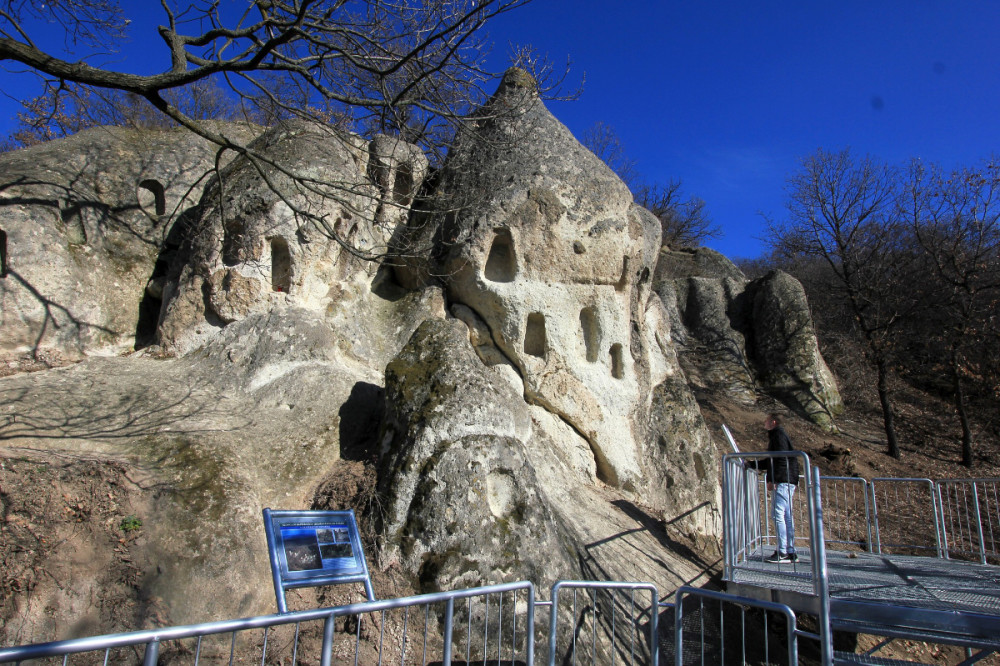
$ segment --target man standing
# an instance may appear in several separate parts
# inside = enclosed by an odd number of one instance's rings
[[[795,536],[792,506],[794,493],[799,479],[799,463],[796,456],[776,456],[766,459],[747,461],[747,466],[764,470],[768,490],[772,490],[772,516],[778,540],[777,550],[764,561],[775,563],[787,563],[796,562],[798,558],[795,549]],[[765,419],[764,426],[768,434],[768,452],[785,452],[794,451],[790,438],[781,426],[781,417],[776,413],[770,413]]]

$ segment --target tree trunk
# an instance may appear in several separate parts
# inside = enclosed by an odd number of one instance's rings
[[[973,448],[971,426],[965,401],[964,386],[961,377],[959,358],[957,349],[952,348],[951,353],[951,361],[953,377],[953,385],[955,405],[959,416],[962,430],[962,465],[968,468],[972,468]]]
[[[900,452],[897,438],[895,433],[893,411],[888,383],[888,368],[886,362],[880,359],[876,362],[878,377],[878,389],[879,399],[883,415],[884,425],[888,447],[887,452],[892,458],[900,459]]]

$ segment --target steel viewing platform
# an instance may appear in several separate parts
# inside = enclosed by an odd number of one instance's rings
[[[818,616],[830,635],[833,630],[964,646],[980,651],[962,663],[973,663],[1000,649],[1000,563],[997,541],[1000,537],[1000,479],[873,479],[821,476],[803,453],[796,453],[805,472],[794,502],[798,562],[777,564],[764,561],[775,549],[777,539],[771,532],[769,497],[762,480],[742,463],[769,454],[730,454],[724,458],[724,487],[725,573],[728,593],[783,604],[796,611]],[[837,654],[833,662],[865,662],[865,656]],[[826,650],[833,649],[828,634]]]

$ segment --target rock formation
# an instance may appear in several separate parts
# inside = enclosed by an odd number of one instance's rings
[[[164,621],[187,622],[270,611],[272,600],[259,509],[304,508],[339,456],[375,460],[382,508],[378,558],[383,567],[396,562],[424,590],[528,578],[541,586],[569,576],[655,581],[663,592],[698,578],[703,571],[653,537],[648,524],[666,520],[692,543],[718,541],[719,457],[691,387],[722,387],[750,401],[758,390],[774,390],[808,414],[836,413],[836,389],[818,354],[801,288],[786,275],[750,282],[719,254],[661,251],[659,222],[635,203],[624,184],[544,107],[525,72],[511,70],[490,102],[470,117],[434,178],[418,148],[384,135],[368,141],[329,128],[288,121],[262,133],[252,145],[260,159],[239,156],[203,180],[211,152],[198,146],[158,183],[141,164],[168,144],[126,154],[111,176],[87,162],[88,134],[3,158],[13,179],[0,209],[0,224],[9,236],[12,277],[2,278],[4,352],[46,345],[70,355],[113,352],[134,339],[137,322],[157,321],[156,346],[128,359],[93,359],[65,371],[0,379],[0,424],[37,448],[129,461],[148,478],[150,526],[142,591],[150,607],[171,609]],[[45,303],[74,302],[73,316],[116,332],[105,337],[45,329]],[[115,226],[81,213],[79,227],[66,194],[71,184],[102,204],[79,209],[114,212]],[[56,599],[24,611],[35,619],[71,612]],[[51,166],[61,150],[84,153],[70,174]],[[145,293],[154,316],[136,316]],[[358,258],[396,252],[382,264]],[[93,293],[73,299],[86,278]],[[159,223],[166,210],[184,211]]]
[[[749,282],[739,269],[722,255],[706,248],[678,251],[662,248],[654,278],[654,288],[669,311],[682,363],[688,378],[695,386],[723,391],[750,404],[755,403],[758,391],[769,393],[784,401],[794,410],[826,430],[834,429],[833,419],[844,409],[834,378],[820,354],[804,289],[791,275],[778,271]]]
[[[180,241],[181,226],[175,224],[199,199],[204,185],[215,164],[217,148],[184,130],[140,131],[104,127],[88,130],[73,136],[0,156],[0,228],[6,235],[6,272],[0,283],[3,310],[0,325],[0,360],[14,359],[26,352],[77,359],[87,353],[117,353],[155,336],[162,287],[159,278]],[[253,136],[254,128],[228,124],[224,132],[242,140]],[[223,164],[230,155],[221,154]]]

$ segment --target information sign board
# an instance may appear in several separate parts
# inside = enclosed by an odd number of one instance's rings
[[[265,508],[263,513],[273,579],[279,613],[288,613],[285,591],[292,588],[359,582],[363,583],[368,600],[374,601],[373,590],[353,511],[282,511]]]

